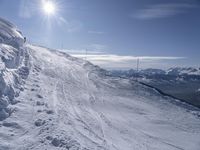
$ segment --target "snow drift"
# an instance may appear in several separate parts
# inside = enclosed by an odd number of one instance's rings
[[[200,146],[200,121],[198,115],[199,110],[168,97],[164,97],[152,89],[138,83],[124,79],[108,76],[106,71],[86,61],[72,57],[65,53],[39,46],[29,44],[23,45],[23,37],[19,31],[12,25],[6,21],[1,19],[1,44],[0,48],[1,60],[1,82],[0,86],[1,94],[0,108],[1,110],[0,133],[0,149],[25,150],[29,149],[40,150],[46,149],[51,150],[57,149],[76,150],[170,150],[184,149],[189,150],[198,150]]]
[[[6,20],[0,18],[0,120],[7,118],[10,114],[12,110],[8,107],[10,103],[15,103],[15,101],[14,97],[18,96],[23,81],[21,80],[27,76],[28,72],[27,64],[25,62],[28,56],[24,56],[26,55],[26,51],[23,47],[23,37],[16,27],[7,21],[4,21]]]

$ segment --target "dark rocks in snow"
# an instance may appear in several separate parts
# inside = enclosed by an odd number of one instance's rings
[[[35,121],[35,125],[38,127],[44,125],[46,123],[45,120],[39,119]]]

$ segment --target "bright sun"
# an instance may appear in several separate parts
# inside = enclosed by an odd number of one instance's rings
[[[56,9],[55,4],[51,1],[45,1],[43,4],[43,8],[44,12],[48,15],[53,15],[55,13]]]

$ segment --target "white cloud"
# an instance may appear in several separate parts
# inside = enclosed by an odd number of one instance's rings
[[[164,18],[177,15],[179,14],[186,13],[189,9],[197,7],[196,5],[185,3],[171,3],[167,4],[159,4],[151,5],[146,8],[140,10],[134,14],[131,15],[131,17],[144,20],[160,18]]]
[[[126,69],[135,68],[136,66],[137,59],[139,58],[141,63],[141,68],[168,68],[170,64],[171,63],[175,65],[175,62],[177,62],[187,58],[183,57],[178,57],[168,56],[170,57],[164,56],[124,56],[112,54],[108,54],[101,51],[87,51],[87,56],[85,50],[62,50],[76,57],[86,59],[96,65],[98,65],[104,68],[109,69]]]
[[[87,48],[88,49],[95,51],[106,51],[107,48],[108,50],[108,46],[101,44],[90,44],[92,45],[88,45]]]
[[[99,54],[99,55],[87,53],[87,59],[91,61],[100,61],[98,62],[102,61],[103,63],[110,62],[118,62],[120,63],[128,61],[134,61],[138,59],[140,59],[142,61],[153,61],[168,60],[172,60],[185,59],[185,57],[173,57],[157,56],[137,56],[139,57],[135,56],[123,56],[111,54]],[[80,57],[85,57],[85,54],[74,54],[74,56],[78,57],[82,58]]]
[[[95,51],[84,49],[79,50],[81,49],[77,50],[79,49],[71,49],[65,50],[66,49],[62,50],[60,50],[67,53],[73,55],[79,56],[80,54],[80,57],[85,57],[85,55],[86,53],[90,55],[94,55],[97,54],[95,55],[100,54],[104,54],[104,52],[100,51]]]

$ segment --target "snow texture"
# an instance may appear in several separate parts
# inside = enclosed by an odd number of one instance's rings
[[[138,83],[124,79],[108,76],[106,71],[86,61],[73,57],[65,53],[39,46],[28,44],[23,45],[23,37],[14,26],[0,18],[0,37],[1,41],[0,48],[0,99],[0,150],[46,150],[116,150],[199,150],[200,144],[200,125],[199,110],[171,98],[162,96],[152,89]]]

